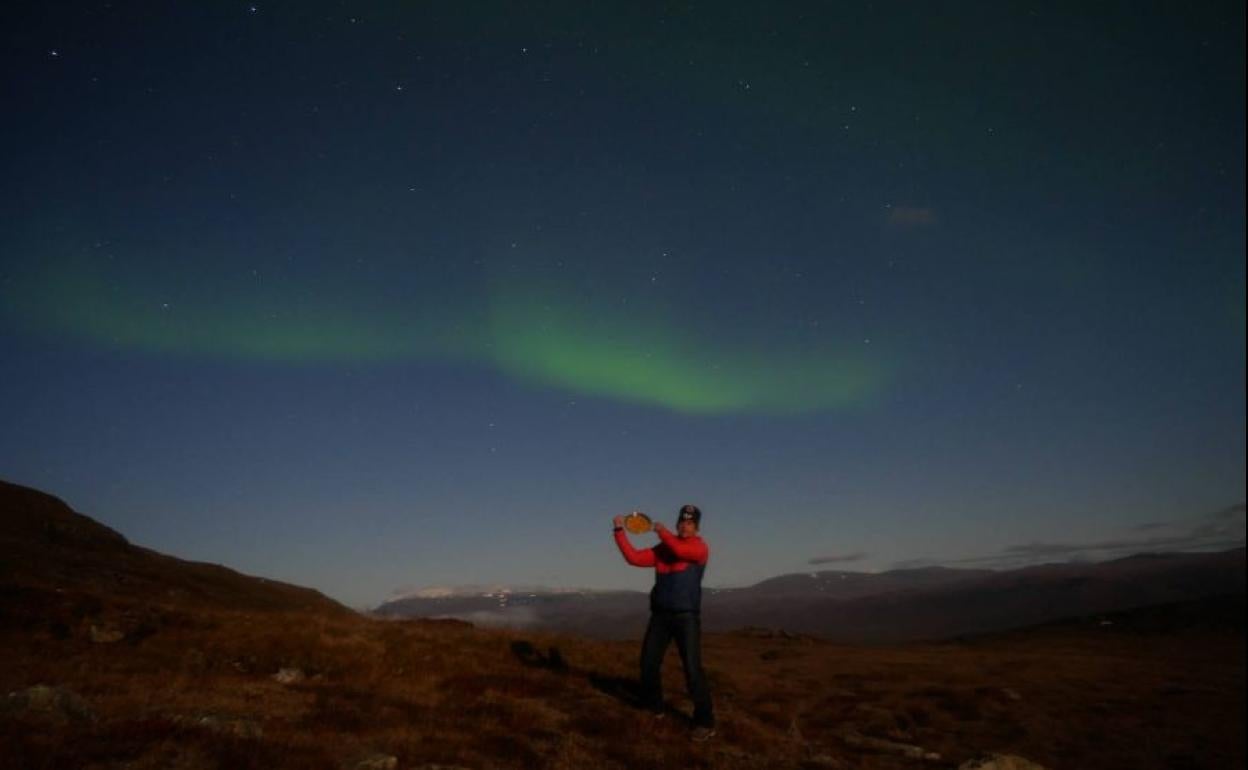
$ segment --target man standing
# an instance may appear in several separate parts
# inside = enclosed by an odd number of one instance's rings
[[[642,647],[641,662],[641,685],[643,706],[657,714],[663,714],[661,667],[668,643],[674,639],[682,661],[689,693],[694,705],[692,739],[704,742],[715,735],[712,702],[701,663],[701,637],[700,614],[701,584],[710,551],[699,535],[701,512],[695,505],[685,505],[679,510],[676,535],[659,522],[653,528],[661,542],[652,548],[641,550],[633,548],[624,529],[622,515],[614,518],[614,538],[626,561],[633,566],[655,568],[655,584],[650,593],[651,614]]]

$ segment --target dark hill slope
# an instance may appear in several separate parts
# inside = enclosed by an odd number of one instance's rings
[[[11,600],[37,601],[39,596],[84,594],[106,596],[115,601],[176,607],[183,605],[254,611],[308,611],[347,613],[351,611],[315,590],[242,574],[219,565],[182,560],[131,544],[121,534],[79,513],[58,498],[36,490],[0,481],[0,590]]]

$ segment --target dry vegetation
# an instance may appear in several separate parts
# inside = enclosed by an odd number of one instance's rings
[[[1241,629],[1138,634],[1118,629],[1057,628],[956,643],[879,648],[838,646],[811,639],[758,632],[708,636],[705,657],[720,719],[719,737],[705,745],[687,740],[689,707],[674,652],[664,671],[674,713],[660,722],[643,716],[628,703],[639,645],[560,636],[487,631],[456,622],[374,620],[340,613],[235,612],[105,599],[64,590],[10,587],[2,598],[0,686],[7,695],[43,683],[80,695],[78,709],[22,710],[11,695],[0,717],[0,765],[25,768],[351,768],[373,755],[395,756],[399,769],[435,765],[477,768],[801,768],[949,768],[984,750],[1017,753],[1051,768],[1227,768],[1244,766],[1244,638]],[[920,746],[941,759],[910,759],[880,741]],[[273,678],[282,669],[298,669],[304,678],[285,684]]]
[[[707,635],[704,656],[719,718],[719,737],[705,744],[691,743],[679,663],[673,651],[664,673],[673,713],[657,721],[631,706],[639,643],[482,630],[457,622],[379,620],[361,617],[308,589],[252,578],[216,566],[190,563],[141,549],[46,494],[0,482],[0,767],[30,769],[191,770],[265,768],[552,768],[953,768],[982,750],[1017,754],[1055,769],[1237,768],[1245,766],[1245,647],[1243,595],[1119,617],[1112,626],[1065,624],[955,643],[858,648],[765,631]]]

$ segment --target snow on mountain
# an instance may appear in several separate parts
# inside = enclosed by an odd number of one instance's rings
[[[508,596],[570,595],[574,594],[581,595],[600,592],[591,589],[536,586],[530,585],[478,584],[446,586],[406,587],[397,589],[388,597],[387,602],[394,602],[409,599],[443,599],[476,597],[487,598],[500,598]]]

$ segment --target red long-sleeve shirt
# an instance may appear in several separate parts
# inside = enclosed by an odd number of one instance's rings
[[[709,559],[709,548],[703,539],[697,535],[686,538],[682,538],[665,529],[656,530],[661,542],[656,546],[642,550],[634,548],[628,538],[625,530],[620,529],[615,532],[615,541],[626,561],[633,566],[644,567],[654,567],[657,573],[664,574],[684,571],[693,564],[705,566]]]

